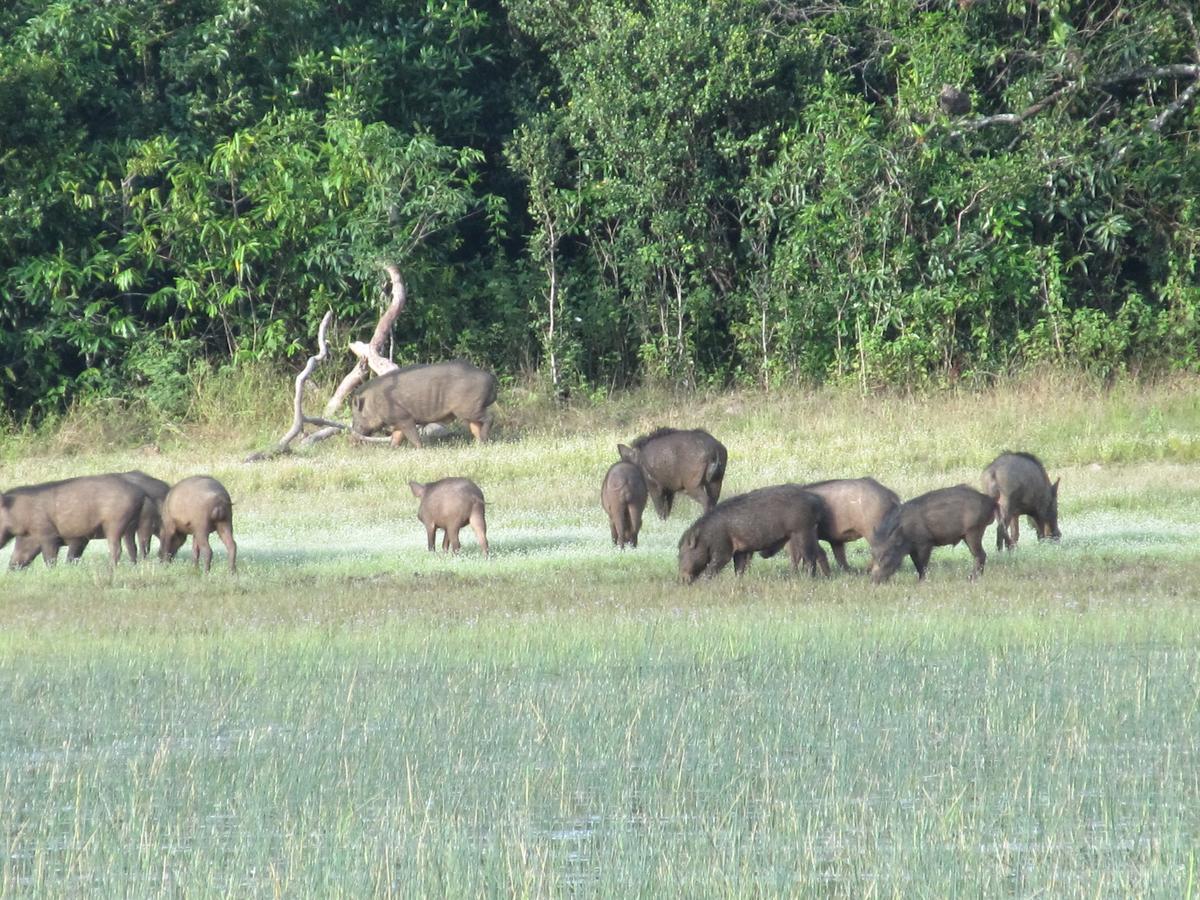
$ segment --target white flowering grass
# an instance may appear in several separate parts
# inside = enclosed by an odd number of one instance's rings
[[[880,401],[875,419],[864,418],[865,401],[820,395],[708,398],[696,417],[655,415],[619,398],[620,423],[572,409],[485,448],[454,439],[422,451],[379,451],[328,444],[309,454],[246,467],[224,447],[72,457],[26,455],[3,463],[4,486],[78,473],[141,468],[168,480],[208,471],[234,496],[240,574],[229,575],[219,543],[209,577],[180,562],[109,569],[96,545],[80,565],[0,574],[0,835],[0,894],[15,896],[998,896],[1195,896],[1200,810],[1200,478],[1188,451],[1114,461],[1068,448],[1151,447],[1139,434],[1172,397],[1057,398],[1052,423],[1001,396]],[[698,508],[682,496],[670,521],[648,516],[637,551],[613,550],[597,491],[616,444],[660,422],[707,425],[731,447],[727,494],[774,481],[872,474],[907,496],[960,480],[978,484],[979,469],[1004,447],[1038,450],[1062,485],[1061,545],[1039,544],[1026,528],[1018,551],[998,554],[989,529],[987,573],[972,583],[963,547],[936,549],[928,582],[919,584],[907,562],[888,584],[873,588],[864,576],[794,577],[781,557],[686,588],[675,581],[675,542]],[[407,481],[470,475],[487,494],[491,559],[483,559],[468,529],[458,558],[428,551]],[[1162,427],[1194,445],[1195,420]],[[849,548],[855,566],[868,562],[862,544]]]

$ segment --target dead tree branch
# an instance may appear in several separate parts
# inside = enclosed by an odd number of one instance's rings
[[[318,353],[311,358],[297,377],[293,408],[294,416],[292,426],[274,448],[251,454],[245,462],[271,459],[291,451],[290,445],[299,437],[300,446],[307,446],[345,431],[355,440],[365,443],[389,443],[391,439],[354,434],[351,426],[332,419],[350,394],[364,381],[369,370],[381,376],[399,367],[383,356],[383,349],[395,321],[406,305],[406,289],[398,267],[392,264],[384,264],[390,280],[391,301],[381,315],[369,342],[350,342],[349,349],[359,359],[352,371],[343,379],[325,407],[324,417],[308,416],[303,413],[303,393],[307,381],[318,364],[328,357],[327,329],[333,314],[332,309],[324,315],[318,331]],[[305,425],[318,425],[318,431],[304,435]]]
[[[318,353],[310,357],[301,372],[296,376],[293,406],[293,421],[291,427],[272,449],[251,454],[244,461],[248,462],[270,459],[290,451],[291,443],[303,434],[305,425],[317,425],[331,435],[345,429],[349,426],[321,417],[306,416],[303,410],[303,396],[307,381],[318,365],[328,357],[327,329],[332,319],[333,311],[329,310],[325,313],[318,330]],[[301,444],[310,442],[307,437]]]
[[[350,343],[350,349],[360,360],[341,382],[325,407],[325,416],[333,416],[353,391],[365,381],[368,369],[382,375],[396,368],[395,364],[383,357],[383,347],[396,320],[405,307],[407,299],[406,289],[398,267],[390,263],[383,266],[389,277],[392,299],[380,318],[371,339],[366,343],[356,342]]]

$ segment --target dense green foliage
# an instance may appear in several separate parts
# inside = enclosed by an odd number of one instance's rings
[[[464,354],[505,373],[538,367],[559,387],[656,379],[683,383],[855,378],[867,384],[992,374],[1035,362],[1082,364],[1106,375],[1128,368],[1199,368],[1200,155],[1197,150],[1200,33],[1188,2],[834,0],[817,5],[774,0],[536,0],[417,2],[410,0],[126,0],[13,0],[0,11],[0,396],[11,415],[55,407],[88,392],[150,395],[169,407],[179,394],[169,386],[203,361],[282,360],[311,346],[316,320],[332,305],[345,336],[374,322],[382,261],[400,264],[413,299],[396,330],[397,355],[420,360]],[[948,114],[938,104],[943,84],[960,87],[973,109]]]

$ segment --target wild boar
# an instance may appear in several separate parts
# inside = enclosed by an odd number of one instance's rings
[[[636,549],[644,511],[647,501],[647,485],[641,470],[638,466],[624,461],[618,461],[609,468],[603,480],[601,491],[601,504],[609,518],[613,544],[623,550],[627,542]]]
[[[661,428],[634,441],[631,446],[617,445],[622,460],[638,466],[644,475],[649,495],[660,518],[665,520],[670,514],[675,493],[682,491],[701,505],[706,514],[718,503],[727,462],[727,451],[724,445],[703,429],[685,430]]]
[[[443,550],[450,549],[454,554],[460,550],[459,530],[469,523],[475,534],[484,556],[488,557],[489,549],[486,532],[485,501],[481,489],[470,479],[458,477],[451,477],[428,483],[408,482],[413,495],[420,500],[417,517],[426,526],[428,550],[434,551],[436,543],[436,533],[439,528],[443,530]]]
[[[873,546],[875,532],[886,516],[901,503],[899,495],[870,477],[853,479],[836,479],[803,485],[804,489],[818,496],[825,502],[826,512],[818,532],[818,539],[829,543],[838,564],[843,570],[851,570],[846,558],[845,543],[865,538]]]
[[[194,564],[198,567],[202,558],[205,572],[210,571],[212,552],[208,536],[215,530],[226,548],[230,571],[236,572],[237,546],[233,536],[232,523],[233,503],[228,492],[220,482],[210,476],[191,476],[180,481],[171,488],[162,503],[162,524],[160,534],[160,560],[170,563],[190,533],[192,537]]]
[[[995,514],[996,505],[992,498],[964,484],[932,491],[899,505],[885,518],[875,533],[871,571],[872,580],[876,583],[884,581],[897,571],[905,554],[910,556],[916,568],[919,579],[924,579],[932,550],[936,546],[952,546],[964,540],[974,557],[975,563],[971,578],[981,575],[987,558],[982,545],[982,536]]]
[[[142,490],[145,495],[136,530],[138,551],[142,559],[149,559],[150,538],[157,535],[161,529],[161,506],[171,486],[167,483],[138,470],[121,473],[114,473],[115,477],[120,477]],[[88,538],[78,538],[68,542],[67,561],[78,560],[89,540],[104,537],[99,531]]]
[[[1061,538],[1057,520],[1057,503],[1060,478],[1051,484],[1044,466],[1038,458],[1031,454],[1020,452],[1006,452],[998,456],[983,472],[983,490],[997,502],[996,517],[997,526],[996,543],[997,550],[1014,548],[1019,540],[1019,516],[1028,515],[1033,522],[1038,540],[1049,539],[1056,541]]]
[[[733,559],[736,575],[743,574],[754,551],[768,558],[788,545],[794,571],[802,561],[814,576],[818,565],[826,576],[830,570],[816,540],[824,510],[824,501],[797,485],[785,484],[753,490],[720,503],[703,515],[685,531],[679,542],[679,577],[686,583],[692,583],[702,572],[705,577],[712,577]]]
[[[461,360],[434,364],[407,366],[369,381],[352,396],[352,430],[357,435],[366,436],[381,430],[391,431],[391,446],[399,446],[406,437],[415,447],[422,447],[418,426],[434,423],[445,423],[458,419],[466,422],[478,443],[489,439],[492,417],[490,407],[497,398],[497,381],[493,374]]]
[[[60,546],[100,534],[108,543],[112,565],[119,562],[123,540],[132,561],[136,561],[137,553],[134,536],[145,498],[144,492],[126,480],[113,475],[94,475],[14,488],[0,496],[0,549],[14,537],[18,539],[10,560],[10,568],[23,568],[41,553],[47,566],[55,564]]]

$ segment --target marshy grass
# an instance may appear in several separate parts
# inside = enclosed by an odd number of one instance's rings
[[[419,452],[327,445],[269,463],[239,462],[273,427],[217,434],[205,429],[83,453],[12,437],[0,468],[2,485],[138,467],[169,481],[207,471],[234,495],[240,574],[229,576],[219,544],[208,578],[184,564],[109,568],[94,547],[79,566],[0,574],[0,774],[1,894],[15,896],[846,896],[1196,896],[1200,816],[1200,468],[1200,415],[1194,381],[1101,389],[1067,380],[970,393],[865,398],[836,391],[678,397],[657,391],[554,411],[535,397],[511,396],[497,443],[477,448],[460,435]],[[648,516],[638,551],[612,550],[597,491],[616,444],[659,424],[709,426],[731,449],[726,494],[777,481],[872,474],[907,496],[960,480],[978,484],[980,470],[1003,448],[1035,450],[1062,481],[1061,545],[1037,544],[1027,531],[1015,553],[990,553],[986,575],[971,583],[965,548],[935,550],[929,582],[918,585],[909,564],[879,588],[860,575],[793,577],[779,557],[689,588],[675,583],[675,543],[697,508],[683,497],[667,523]],[[472,476],[487,494],[491,560],[465,535],[459,558],[428,553],[406,481]],[[865,566],[865,548],[851,545],[851,563]]]

